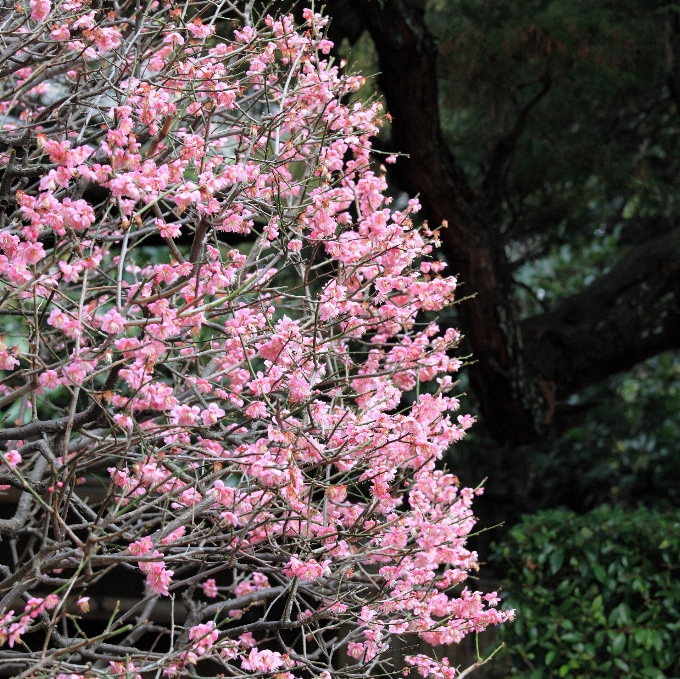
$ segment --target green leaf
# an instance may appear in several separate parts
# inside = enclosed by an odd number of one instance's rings
[[[591,604],[591,608],[594,612],[595,611],[602,609],[603,605],[603,600],[602,595],[597,595],[593,600]]]
[[[665,679],[665,675],[659,668],[653,667],[645,668],[641,669],[641,674],[650,679]]]
[[[614,638],[611,645],[611,651],[613,655],[618,656],[622,653],[625,647],[626,641],[626,635],[623,633],[618,633]]]
[[[553,552],[550,557],[550,565],[551,571],[553,575],[557,573],[561,568],[564,562],[565,555],[563,549],[558,549]]]
[[[640,204],[640,196],[635,195],[627,201],[622,212],[622,217],[627,220],[632,218],[635,215]]]
[[[596,562],[592,564],[592,571],[595,577],[599,582],[604,583],[607,579],[607,575],[605,569],[598,563]]]

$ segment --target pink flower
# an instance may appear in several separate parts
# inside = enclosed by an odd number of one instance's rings
[[[206,579],[202,584],[202,588],[205,596],[209,598],[214,598],[218,596],[218,589],[216,583],[214,579]]]
[[[128,431],[132,431],[134,425],[133,420],[130,416],[120,413],[118,413],[112,416],[114,421],[121,429]]]
[[[59,602],[59,598],[57,594],[49,594],[44,600],[43,604],[46,610],[52,610],[57,606]]]
[[[187,30],[197,39],[203,39],[214,33],[215,29],[215,25],[209,25],[203,24],[201,18],[196,18],[186,26]]]
[[[191,640],[196,642],[194,646],[199,657],[210,651],[219,638],[219,634],[215,628],[215,621],[209,621],[209,622],[195,626],[190,629],[189,636]]]
[[[0,350],[0,370],[13,370],[15,366],[21,364],[18,360],[8,352],[4,350]]]
[[[112,309],[100,317],[102,330],[110,334],[118,334],[124,331],[125,327],[125,320],[116,309]]]
[[[138,562],[139,569],[146,574],[146,581],[151,591],[157,594],[167,596],[169,595],[168,587],[171,582],[171,578],[174,572],[166,569],[163,561]],[[163,556],[156,550],[154,549],[153,556]]]
[[[184,426],[190,426],[196,424],[198,421],[198,417],[200,410],[197,406],[191,406],[184,404],[173,407],[170,413],[173,424]]]
[[[18,255],[25,263],[31,265],[35,264],[41,260],[46,256],[42,243],[36,242],[30,243],[21,243],[18,248]]]
[[[331,501],[339,503],[344,501],[347,496],[347,485],[332,485],[327,488],[326,494]]]
[[[464,415],[458,416],[457,420],[461,426],[465,429],[469,429],[475,422],[475,418],[468,414]]]
[[[170,44],[183,45],[185,41],[181,34],[175,31],[173,31],[165,36],[164,41],[165,42]]]
[[[49,14],[51,9],[51,4],[50,0],[30,0],[30,6],[32,10],[31,15],[31,19],[35,21],[41,22],[45,20]]]
[[[289,577],[295,576],[304,581],[314,580],[324,575],[330,575],[330,570],[328,566],[331,562],[328,560],[324,561],[320,564],[314,559],[305,562],[295,557],[291,557],[283,572]]]
[[[301,371],[297,370],[289,377],[288,385],[290,392],[291,400],[298,402],[307,400],[311,396],[312,390],[309,381]]]
[[[329,54],[334,45],[332,41],[325,39],[318,42],[318,49],[324,54]]]
[[[184,491],[180,494],[178,499],[179,501],[178,503],[174,503],[171,505],[175,508],[182,506],[192,506],[197,504],[202,500],[202,496],[197,490],[193,488],[189,488]]]
[[[166,537],[161,540],[161,544],[168,545],[173,543],[182,538],[185,534],[186,530],[186,526],[181,526],[169,533]]]
[[[283,657],[280,653],[266,649],[262,651],[252,648],[247,658],[242,659],[241,667],[246,670],[256,672],[273,672],[284,665]]]
[[[363,643],[353,642],[348,643],[348,648],[347,652],[349,656],[358,660],[359,660],[363,657],[365,648]]]
[[[163,238],[178,238],[181,234],[181,225],[178,223],[174,223],[168,224],[160,219],[156,219],[155,223],[159,230]]]
[[[85,378],[90,371],[90,367],[89,363],[76,358],[72,363],[68,364],[63,368],[63,372],[66,378],[66,383],[70,382],[75,385],[82,385],[85,380]]]
[[[225,416],[225,411],[221,408],[215,403],[210,403],[207,409],[205,409],[201,412],[201,416],[204,424],[209,426],[217,423],[221,417]]]
[[[245,412],[248,417],[253,418],[264,418],[267,413],[267,407],[265,403],[261,401],[254,401],[246,408]]]
[[[57,26],[51,31],[50,36],[54,41],[67,41],[70,37],[70,32],[67,26]]]
[[[150,537],[146,536],[139,540],[132,543],[128,546],[128,553],[134,556],[143,556],[149,554],[153,548],[153,544]]]
[[[141,675],[137,673],[139,669],[130,661],[125,662],[111,661],[109,662],[111,673],[112,671],[114,677],[118,679],[141,679]],[[74,679],[74,676],[80,679],[79,675],[69,675],[68,679]]]
[[[233,488],[226,486],[223,481],[219,479],[215,481],[212,492],[218,502],[225,506],[229,507],[233,505],[235,492]]]

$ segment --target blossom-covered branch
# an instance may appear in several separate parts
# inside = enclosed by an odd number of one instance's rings
[[[471,489],[461,489],[455,476],[437,468],[442,455],[473,423],[449,394],[459,361],[448,356],[460,338],[454,329],[442,334],[426,316],[453,302],[456,282],[433,255],[437,233],[413,224],[419,201],[392,211],[383,172],[371,155],[370,140],[380,125],[380,105],[354,101],[362,79],[330,61],[325,18],[306,9],[301,27],[289,17],[254,16],[252,3],[116,4],[106,11],[75,0],[53,5],[48,0],[2,9],[0,71],[2,178],[0,182],[0,322],[4,335],[0,358],[3,423],[0,479],[18,498],[12,518],[0,521],[0,532],[13,541],[0,585],[0,658],[20,677],[172,676],[205,675],[302,677],[367,676],[389,660],[390,637],[416,635],[433,645],[452,643],[511,616],[496,609],[497,595],[470,591],[461,584],[478,564],[464,543],[474,524]],[[86,627],[90,590],[123,570],[139,576],[140,600],[131,610],[117,610],[95,635]],[[154,609],[164,597],[183,602],[184,613],[165,625],[154,618]],[[451,676],[455,669],[416,655],[408,660],[424,675]],[[102,486],[95,498],[81,492],[83,482]]]

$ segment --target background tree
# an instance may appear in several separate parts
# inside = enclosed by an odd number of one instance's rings
[[[680,339],[680,253],[677,204],[678,88],[678,17],[675,8],[664,3],[518,2],[384,0],[384,2],[331,2],[331,36],[349,46],[370,72],[380,72],[376,82],[392,117],[389,135],[382,136],[383,149],[406,153],[389,172],[394,186],[420,197],[426,217],[434,224],[449,220],[441,234],[443,254],[470,294],[456,309],[474,363],[467,368],[472,394],[490,439],[479,441],[486,454],[475,463],[475,474],[491,476],[503,493],[522,497],[519,506],[566,501],[575,508],[588,508],[604,498],[677,502],[678,494],[663,479],[678,471],[677,447],[651,443],[671,439],[679,426],[672,407],[677,381],[673,354],[619,376],[637,363],[678,346]],[[570,469],[575,469],[558,498],[540,484]],[[648,378],[663,390],[648,402]],[[591,407],[603,399],[610,402],[600,410],[603,427]],[[639,384],[635,404],[624,384]],[[670,407],[658,410],[659,398]]]

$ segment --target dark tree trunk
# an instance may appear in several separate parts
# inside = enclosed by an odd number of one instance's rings
[[[451,273],[459,275],[462,295],[475,295],[461,303],[463,329],[473,350],[475,363],[470,370],[471,382],[486,424],[493,436],[503,441],[522,442],[532,439],[540,432],[543,420],[544,399],[534,383],[525,373],[510,270],[496,222],[492,217],[493,207],[484,195],[474,191],[457,165],[444,140],[439,121],[436,74],[436,48],[424,24],[423,10],[415,3],[393,0],[382,3],[356,0],[352,5],[369,31],[381,58],[379,82],[392,117],[392,145],[409,158],[400,158],[395,167],[395,176],[399,185],[412,195],[419,194],[426,216],[434,226],[447,221],[449,226],[441,231],[441,240]]]

